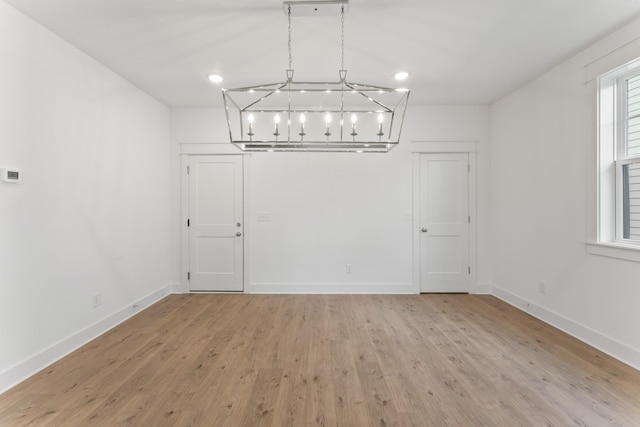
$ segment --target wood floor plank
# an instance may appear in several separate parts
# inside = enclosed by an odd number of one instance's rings
[[[640,372],[491,296],[452,295],[294,295],[197,294],[169,296],[0,396],[0,426],[257,426],[571,426],[640,426]]]
[[[331,379],[333,386],[334,396],[333,404],[335,408],[337,425],[350,426],[371,422],[366,408],[364,390],[360,382],[355,357],[351,343],[347,339],[340,338],[331,342],[332,377]]]
[[[313,307],[313,318],[311,323],[314,325],[311,337],[313,347],[308,353],[304,370],[309,373],[307,380],[308,389],[303,418],[305,425],[326,426],[333,426],[337,424],[335,404],[335,396],[333,380],[333,359],[331,351],[331,344],[335,339],[335,329],[330,326],[332,322],[329,315],[330,308],[328,302],[330,296],[325,295],[313,300],[317,303]]]
[[[400,425],[400,419],[397,408],[394,402],[385,377],[380,366],[377,362],[357,362],[356,364],[360,383],[363,389],[365,400],[365,405],[367,409],[370,421],[372,426],[396,426]]]
[[[260,426],[269,426],[273,423],[274,410],[278,395],[283,373],[283,369],[278,368],[274,369],[260,369],[256,377],[255,385],[244,406],[242,422],[238,425],[249,427]]]

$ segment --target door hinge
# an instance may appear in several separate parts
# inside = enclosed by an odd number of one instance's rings
[[[468,164],[468,172],[472,171],[471,170],[471,166],[472,165]]]
[[[190,219],[187,219],[187,227],[190,227]]]
[[[187,279],[190,280],[190,272],[188,272],[187,275]]]
[[[468,270],[468,274],[471,274],[471,269],[469,265]]]
[[[468,218],[468,223],[471,223],[471,220],[469,215]]]
[[[190,174],[190,166],[187,165],[186,172],[187,170],[187,174]]]

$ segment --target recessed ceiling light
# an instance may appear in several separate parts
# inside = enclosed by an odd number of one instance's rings
[[[400,71],[395,74],[394,77],[397,80],[403,80],[409,77],[409,73],[405,71]]]
[[[220,83],[223,81],[223,77],[219,75],[215,74],[209,74],[208,77],[209,80],[214,83]]]

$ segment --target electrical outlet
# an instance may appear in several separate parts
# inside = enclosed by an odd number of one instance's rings
[[[93,293],[92,298],[93,308],[95,308],[101,305],[102,302],[101,293],[99,292],[94,294]]]
[[[346,264],[346,266],[345,270],[346,274],[352,274],[352,265],[350,264]]]
[[[547,292],[547,284],[544,282],[538,282],[538,292],[542,294],[546,294]]]

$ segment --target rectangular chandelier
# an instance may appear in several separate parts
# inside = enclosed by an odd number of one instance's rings
[[[393,89],[343,81],[328,83],[287,81],[287,82],[236,89],[223,90],[225,109],[230,132],[231,142],[244,151],[319,151],[386,152],[399,143],[409,92],[403,92]]]
[[[291,66],[291,22],[292,8],[309,3],[317,5],[319,2],[286,2],[285,7],[288,12],[289,24],[289,67],[286,71],[287,81],[232,89],[222,89],[225,110],[231,143],[246,152],[268,151],[351,152],[387,152],[399,143],[410,91],[347,81],[347,72],[344,68],[344,13],[346,0],[323,2],[340,6],[342,21],[342,68],[338,72],[338,80],[321,82],[298,82],[293,79],[294,72]]]

